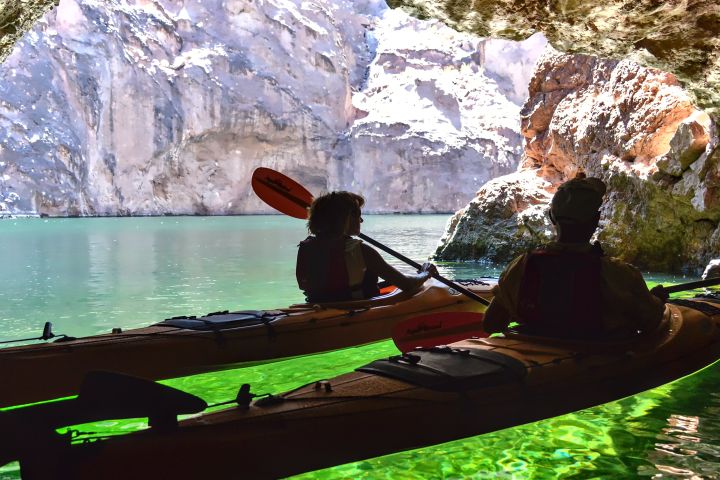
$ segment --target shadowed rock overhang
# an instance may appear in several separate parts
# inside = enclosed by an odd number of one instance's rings
[[[394,8],[401,8],[420,18],[436,18],[460,31],[470,32],[482,36],[520,40],[540,30],[556,49],[571,53],[583,53],[609,58],[629,58],[643,65],[657,68],[674,73],[693,96],[698,106],[717,118],[720,107],[720,43],[720,5],[714,0],[689,0],[681,2],[653,0],[608,0],[600,4],[569,0],[537,1],[515,0],[476,0],[472,2],[452,0],[388,0],[389,5]],[[8,56],[17,40],[44,14],[58,4],[60,0],[2,0],[0,4],[0,62]]]
[[[15,44],[33,25],[40,18],[47,12],[59,4],[59,0],[0,0],[0,62],[4,61],[12,51]]]
[[[564,52],[589,54],[601,57],[618,59],[627,58],[643,65],[674,73],[694,98],[698,106],[717,118],[720,108],[720,6],[716,0],[663,1],[659,0],[610,0],[599,3],[568,0],[534,1],[520,0],[476,0],[471,2],[452,0],[389,0],[390,7],[403,9],[415,16],[426,18],[437,18],[459,31],[470,32],[482,36],[512,39],[523,39],[541,30],[554,48]]]

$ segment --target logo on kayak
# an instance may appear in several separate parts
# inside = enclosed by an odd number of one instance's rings
[[[429,322],[423,321],[414,328],[407,330],[407,334],[411,335],[427,331],[436,330],[442,328],[442,322]]]

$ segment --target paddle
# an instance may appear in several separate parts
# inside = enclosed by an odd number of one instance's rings
[[[472,337],[489,337],[487,333],[482,330],[483,313],[471,312],[439,312],[411,318],[398,323],[393,329],[392,338],[397,348],[403,353],[418,347],[433,347],[439,345],[443,345],[463,340]]]
[[[53,432],[57,428],[84,423],[113,419],[147,417],[149,425],[155,428],[165,429],[172,428],[177,425],[177,415],[197,413],[207,409],[207,403],[200,398],[190,394],[149,380],[111,372],[95,371],[88,373],[82,383],[78,396],[74,398],[26,406],[0,411],[0,429],[4,434],[0,439],[0,466],[5,462],[18,459],[29,452],[34,455],[46,448],[62,442],[62,437],[54,437]]]
[[[720,285],[720,277],[717,277],[708,279],[692,282],[674,285],[667,287],[663,287],[666,293],[670,294],[673,293],[706,287],[717,285]]]
[[[307,219],[308,209],[313,199],[313,195],[301,185],[287,176],[269,168],[259,167],[253,173],[251,183],[253,190],[267,204],[282,213],[300,219]],[[358,233],[360,238],[378,248],[419,270],[421,265],[362,233]],[[438,274],[433,276],[437,280],[485,306],[489,305],[489,301],[462,286],[444,278]]]
[[[77,397],[19,407],[0,411],[0,430],[8,423],[42,425],[51,429],[69,425],[109,419],[149,417],[149,424],[165,425],[169,421],[174,422],[178,414],[187,414],[201,412],[208,405],[200,398],[182,391],[148,380],[119,373],[100,371],[91,371],[85,376]]]

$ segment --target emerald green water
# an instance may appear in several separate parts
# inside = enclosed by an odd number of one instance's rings
[[[81,219],[24,219],[0,221],[0,260],[4,277],[0,291],[0,339],[18,339],[39,335],[44,321],[53,321],[54,331],[76,336],[108,331],[112,327],[131,328],[182,314],[202,314],[217,310],[279,307],[303,300],[294,282],[294,258],[298,241],[305,237],[303,222],[280,216]],[[490,434],[295,476],[304,479],[415,479],[438,478],[468,479],[621,478],[720,478],[720,369],[714,366],[684,379],[634,397],[572,414]],[[175,379],[166,383],[201,396],[211,403],[233,399],[241,383],[251,383],[255,392],[280,392],[317,379],[335,376],[380,357],[397,353],[390,340],[376,344],[261,366]],[[429,256],[442,232],[447,216],[366,216],[363,232],[420,262]],[[497,275],[499,270],[474,264],[440,264],[440,273],[453,279]],[[92,424],[92,431],[117,433],[142,427],[141,420]],[[17,464],[0,468],[0,479],[19,479]],[[649,281],[689,281],[695,279],[648,275]],[[411,270],[390,257],[387,259],[407,271]]]

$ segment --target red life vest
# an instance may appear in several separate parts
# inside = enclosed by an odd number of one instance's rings
[[[539,335],[567,338],[591,339],[603,335],[604,329],[602,318],[602,296],[601,291],[602,277],[601,264],[602,250],[598,248],[586,253],[539,248],[530,252],[525,258],[524,273],[519,293],[519,304],[518,313],[522,331]]]
[[[296,275],[300,289],[304,291],[308,302],[326,302],[368,298],[379,295],[378,282],[378,276],[367,271],[362,252],[362,242],[348,237],[344,237],[329,240],[310,236],[299,244],[296,269]]]

